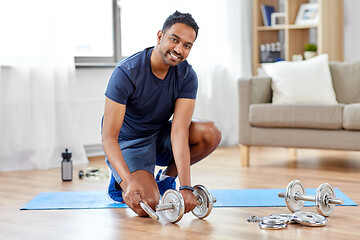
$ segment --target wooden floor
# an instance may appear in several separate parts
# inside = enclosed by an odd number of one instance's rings
[[[306,227],[295,224],[290,225],[284,230],[261,230],[255,223],[247,223],[246,218],[251,215],[265,216],[274,213],[285,213],[289,211],[284,207],[272,208],[214,208],[210,216],[204,220],[197,219],[191,214],[186,214],[181,221],[176,224],[169,223],[164,220],[155,221],[150,218],[138,218],[130,209],[57,210],[23,211],[18,210],[39,193],[51,191],[78,191],[105,190],[107,186],[107,180],[82,180],[77,178],[77,172],[89,166],[106,167],[102,158],[91,160],[88,166],[74,166],[74,178],[72,182],[62,182],[59,169],[38,171],[0,172],[0,239],[107,239],[241,239],[360,239],[360,206],[337,206],[330,218],[327,226],[319,228]],[[250,168],[243,168],[240,164],[240,149],[236,147],[221,147],[205,160],[192,167],[192,184],[204,184],[210,189],[284,188],[292,179],[298,179],[302,181],[306,188],[316,188],[322,183],[327,182],[338,188],[358,204],[360,204],[360,152],[334,151],[299,149],[297,162],[289,159],[288,150],[281,148],[251,148],[250,153]],[[305,211],[316,211],[314,207],[305,207]]]

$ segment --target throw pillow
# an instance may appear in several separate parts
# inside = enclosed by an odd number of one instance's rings
[[[327,53],[302,61],[298,61],[292,62],[286,61],[262,64],[264,71],[272,78],[272,82],[271,86],[273,91],[273,97],[272,102],[275,104],[337,104],[336,97],[329,68],[328,57]]]
[[[330,70],[338,102],[346,104],[356,103],[360,103],[360,61],[356,61],[352,62],[330,62],[329,67],[330,65]]]

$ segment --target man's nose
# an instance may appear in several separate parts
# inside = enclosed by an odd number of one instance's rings
[[[181,42],[180,44],[179,42],[174,48],[174,50],[177,54],[182,55],[183,51]]]

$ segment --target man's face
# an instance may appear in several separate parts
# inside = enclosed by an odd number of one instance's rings
[[[189,26],[185,24],[180,23],[176,23],[164,32],[160,31],[158,33],[158,45],[160,54],[165,64],[171,66],[175,66],[184,61],[185,61],[189,54],[194,42],[196,37],[196,33],[194,29]]]

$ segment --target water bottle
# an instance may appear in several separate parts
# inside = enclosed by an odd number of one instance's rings
[[[73,171],[73,169],[71,157],[72,156],[71,152],[68,152],[68,149],[65,149],[65,152],[62,153],[62,158],[63,158],[61,166],[61,173],[62,181],[72,181]]]

